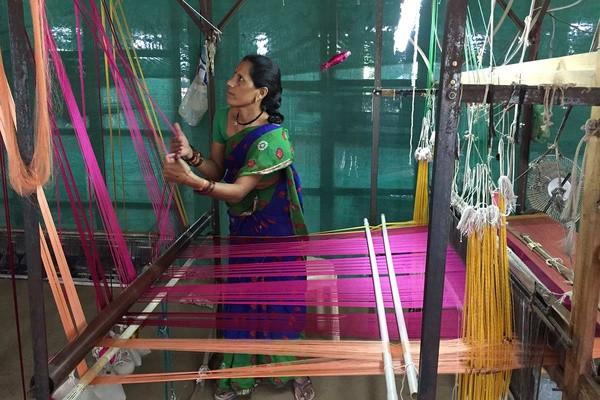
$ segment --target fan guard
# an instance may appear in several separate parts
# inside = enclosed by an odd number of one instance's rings
[[[573,165],[573,161],[567,158],[560,156],[548,155],[532,165],[528,173],[526,197],[530,207],[528,207],[545,213],[552,218],[561,222],[560,217],[568,198],[573,194],[571,191],[571,174]],[[576,221],[579,217],[579,204],[576,219]],[[577,174],[580,174],[579,167],[577,167]]]

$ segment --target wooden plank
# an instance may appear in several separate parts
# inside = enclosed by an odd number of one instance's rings
[[[600,135],[592,135],[587,142],[585,165],[585,172],[579,234],[577,240],[575,271],[575,280],[573,288],[572,325],[573,348],[568,349],[565,362],[565,399],[580,399],[580,376],[592,374],[592,353],[595,330],[596,308],[599,300],[600,286],[600,148]],[[596,84],[600,84],[600,48],[596,53]],[[600,119],[600,107],[592,107],[591,119]]]
[[[510,85],[514,83],[522,83],[533,86],[554,84],[587,87],[599,86],[595,81],[596,57],[596,52],[592,52],[542,60],[529,61],[523,63],[494,67],[490,74],[490,68],[463,72],[460,79],[463,84],[487,84]]]
[[[488,103],[492,102],[496,103],[515,104],[521,102],[526,105],[550,103],[551,104],[564,106],[571,105],[600,105],[600,87],[589,88],[573,87],[555,91],[550,89],[546,90],[543,86],[500,85],[466,84],[461,86],[461,101],[467,103]],[[519,95],[522,88],[526,95],[521,99]],[[528,167],[528,159],[523,163],[526,170]],[[524,108],[523,121],[526,121]]]
[[[600,386],[592,376],[587,375],[581,377],[580,382],[580,392],[579,400],[596,400],[600,398]]]
[[[519,176],[523,175],[529,165],[531,141],[533,133],[533,105],[527,103],[519,111],[517,119],[520,118],[522,122],[522,127],[519,132],[518,126],[515,133],[516,137],[516,142],[519,142],[518,163],[518,170]],[[533,28],[526,39],[531,43],[527,52],[527,62],[538,60],[541,32],[541,24],[533,22],[535,30]],[[517,182],[517,199],[519,200],[516,205],[516,210],[519,215],[523,212],[527,197],[526,196],[527,189],[526,185],[527,179],[522,179]],[[534,0],[534,9],[539,9],[542,7],[541,0]],[[534,19],[542,19],[544,15],[539,13],[535,15]]]
[[[588,375],[584,376],[581,376],[579,383],[580,390],[579,393],[579,400],[596,400],[600,398],[600,386],[593,376]],[[550,377],[556,384],[558,389],[561,390],[564,386],[564,371],[559,365],[545,365],[544,368]],[[595,358],[597,357],[598,339],[596,337],[594,349]]]

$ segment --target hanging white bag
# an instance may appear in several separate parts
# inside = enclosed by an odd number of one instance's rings
[[[192,126],[196,126],[201,120],[208,108],[207,72],[206,59],[206,50],[203,50],[200,59],[198,71],[190,86],[184,96],[179,107],[179,113],[185,122]]]

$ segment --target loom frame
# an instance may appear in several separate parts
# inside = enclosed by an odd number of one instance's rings
[[[147,288],[155,282],[165,269],[169,267],[176,259],[179,253],[189,246],[192,240],[200,234],[207,226],[211,219],[209,214],[205,213],[185,232],[153,263],[131,284],[100,313],[96,315],[81,332],[47,363],[50,382],[56,386],[62,382],[75,367],[92,349],[96,344],[131,306]]]
[[[575,399],[586,393],[598,393],[600,390],[590,375],[591,371],[586,374],[582,374],[584,368],[582,359],[587,360],[591,357],[591,345],[588,336],[593,327],[586,326],[586,321],[590,319],[590,314],[596,314],[596,307],[584,307],[598,303],[598,297],[597,282],[600,278],[600,261],[598,257],[600,226],[600,211],[597,207],[597,203],[600,199],[590,197],[595,195],[598,189],[597,184],[590,190],[584,190],[584,204],[588,204],[588,215],[593,218],[582,219],[581,233],[578,240],[579,244],[587,244],[593,248],[587,249],[582,246],[578,246],[578,254],[581,254],[576,265],[576,270],[585,271],[582,260],[585,253],[591,270],[585,274],[590,276],[579,283],[581,286],[578,291],[575,285],[573,289],[574,297],[579,299],[585,306],[578,306],[578,315],[572,323],[572,330],[574,337],[575,346],[567,348],[567,363],[565,373],[565,386],[566,392],[565,396],[569,399]],[[529,160],[529,148],[533,123],[533,106],[529,104],[523,109],[523,119],[525,123],[523,130],[523,141],[519,149],[521,175],[528,166]],[[536,22],[531,32],[530,39],[534,39],[534,46],[530,50],[529,61],[537,58],[542,19],[550,4],[550,0],[545,0],[542,5],[541,0],[536,0],[536,5],[539,10],[536,18]],[[456,34],[456,27],[464,25],[465,20],[457,16],[456,10],[450,9],[446,16],[446,26],[452,30],[444,30],[444,43],[449,35]],[[598,87],[590,89],[595,93],[585,100],[581,88],[578,89],[580,93],[573,93],[574,97],[569,104],[586,105],[596,105],[600,99]],[[592,174],[597,178],[600,159],[596,154],[599,146],[599,138],[592,138],[592,149],[597,149],[594,153],[594,161]],[[440,80],[440,85],[445,85],[444,67],[448,61],[448,55],[451,51],[444,45],[444,51],[442,55],[442,76]],[[438,116],[441,116],[442,111],[450,107],[443,91],[440,99]],[[420,393],[420,398],[433,400],[435,396],[435,389],[432,396],[431,391]],[[523,179],[519,184],[519,195],[522,199],[527,184]],[[524,87],[525,93],[535,98],[534,87]],[[600,81],[600,63],[597,63],[596,74],[596,82]],[[437,308],[431,311],[424,309],[423,322],[425,323],[425,316],[428,312],[433,313],[439,312]],[[592,118],[600,113],[600,108],[592,108]],[[552,378],[556,381],[562,381],[562,371],[555,369],[561,376]],[[496,93],[496,85],[488,85],[490,91]],[[438,188],[432,182],[432,190],[434,197]],[[426,296],[428,295],[427,285],[429,274],[426,268]],[[436,157],[434,165],[434,178],[438,167]],[[449,182],[445,180],[442,190],[446,190]],[[461,48],[464,43],[464,36],[459,39]],[[577,387],[580,381],[584,383],[584,387]],[[436,209],[436,205],[432,204],[432,214]],[[430,235],[428,240],[434,240],[434,236]],[[595,254],[595,258],[590,259],[590,254]],[[436,138],[436,148],[439,148],[437,142],[439,134]],[[431,221],[436,221],[435,217],[432,215]],[[423,374],[421,375],[421,384],[424,380]],[[596,212],[592,211],[596,203]],[[578,346],[577,342],[582,342],[582,346]],[[427,376],[427,380],[436,378]],[[426,349],[421,348],[422,355]],[[488,103],[489,96],[484,99]],[[449,24],[449,19],[455,22]],[[600,54],[600,47],[596,53]],[[460,76],[456,81],[460,83]],[[447,201],[441,205],[447,205]],[[428,246],[428,258],[429,256],[429,244]],[[425,305],[429,304],[425,300]],[[592,182],[592,178],[588,180]]]
[[[444,169],[451,169],[453,160],[459,112],[455,107],[466,98],[458,98],[457,91],[462,93],[463,85],[461,85],[462,51],[464,43],[467,0],[448,0],[443,41],[438,102],[438,133],[436,137],[433,171],[431,209],[428,241],[422,330],[426,327],[438,334],[442,300],[439,294],[444,285],[443,278],[445,255],[440,244],[447,245],[449,229],[447,220],[452,178]],[[437,363],[439,352],[439,336],[434,334],[423,339],[421,343],[421,356],[419,390],[419,399],[435,400],[437,373]],[[531,103],[524,107],[523,118],[526,124],[523,130],[523,140],[519,151],[521,175],[528,166],[529,160],[529,152],[533,123],[533,100],[536,96],[534,87],[520,87],[526,96],[532,97]],[[543,17],[550,4],[550,0],[536,0],[537,17],[529,38],[534,40],[534,46],[530,49],[529,60],[537,59]],[[572,104],[585,105],[595,105],[600,99],[598,87],[590,89],[595,93],[585,100],[581,88],[573,96]],[[579,367],[571,367],[570,379],[566,379],[569,399],[578,398],[577,379],[571,375],[580,372],[581,364],[578,360]],[[587,289],[600,279],[600,268],[596,269],[590,279],[584,279],[582,292],[595,293]],[[569,356],[572,360],[586,359],[592,355],[588,344],[583,355],[580,351],[568,350]],[[594,243],[597,248],[599,239],[593,242],[594,228],[584,228],[587,237],[578,239],[584,243]],[[573,325],[584,321],[587,314],[596,313],[595,308],[590,311],[584,308],[579,311],[582,315]],[[491,83],[488,95],[481,99],[490,103],[490,94],[502,89]],[[526,180],[519,182],[519,197],[526,190]],[[600,215],[596,219],[596,236],[600,233]],[[585,381],[589,386],[593,380],[586,377]],[[598,302],[596,289],[596,299],[587,302]],[[594,264],[600,264],[600,260],[596,259]],[[511,89],[516,93],[516,86]],[[582,223],[589,224],[589,220]],[[510,100],[514,98],[511,93]],[[584,190],[584,203],[586,195]]]
[[[468,0],[449,0],[446,5],[446,15],[445,19],[438,95],[435,148],[431,189],[430,214],[428,232],[422,326],[421,331],[431,332],[422,338],[420,349],[421,355],[419,367],[419,400],[434,400],[436,396],[441,325],[441,319],[447,244],[449,239],[451,215],[449,211],[452,187],[453,167],[456,148],[458,120],[460,114],[461,100],[459,95],[460,85],[460,76],[464,55],[465,27]]]
[[[438,117],[445,128],[439,130],[445,133],[436,145],[440,151],[436,152],[436,161],[434,165],[434,180],[437,190],[433,189],[432,214],[432,221],[436,221],[430,227],[430,235],[428,243],[425,302],[423,324],[427,320],[432,322],[435,326],[439,326],[439,314],[441,310],[441,299],[431,293],[440,287],[440,281],[433,276],[439,273],[439,269],[435,271],[434,262],[443,267],[445,259],[445,245],[448,239],[449,227],[447,215],[450,196],[449,192],[451,179],[443,169],[452,162],[454,141],[456,137],[456,129],[450,129],[456,122],[459,111],[457,107],[461,100],[457,98],[457,90],[460,86],[460,77],[455,74],[460,70],[462,62],[458,62],[462,57],[460,53],[445,51],[442,55],[442,78]],[[432,399],[435,395],[435,385],[437,377],[437,357],[440,335],[436,338],[432,337],[428,347],[422,343],[421,383],[424,390],[419,398]],[[45,330],[44,315],[39,316],[39,311],[44,309],[43,299],[35,298],[36,302],[41,301],[37,308],[38,312],[30,310],[34,335],[34,348],[40,344],[40,351],[34,351],[36,368],[35,373],[37,384],[35,388],[36,392],[44,390],[45,382],[44,366],[40,365],[39,360],[44,359],[47,352],[42,349],[42,342],[45,342]],[[449,0],[449,4],[458,4],[458,7],[450,7],[446,20],[447,29],[444,33],[444,42],[449,41],[454,49],[461,47],[464,40],[464,19],[462,19],[463,5],[466,10],[467,0]],[[28,249],[28,264],[34,271],[30,271],[31,284],[41,286],[41,280],[35,276],[39,273],[41,279],[41,265],[39,251],[34,251],[39,244],[39,235],[37,239],[37,218],[32,218],[35,222],[35,228],[27,225],[29,233],[26,237],[31,239]],[[19,91],[26,87],[25,81],[19,81],[15,88],[16,100],[21,103],[25,98],[19,96]],[[209,103],[214,110],[214,80],[209,79]],[[589,101],[598,100],[598,88],[594,88],[593,93],[579,104],[597,104]],[[211,16],[212,0],[199,0],[205,11],[205,15]],[[29,114],[23,119],[24,111],[19,120],[20,132],[25,131],[24,126],[30,122]],[[23,207],[30,212],[30,216],[35,217],[35,206],[25,199]],[[13,55],[13,68],[22,67],[25,71],[26,61],[16,62],[19,58]],[[23,35],[12,34],[11,51],[13,44],[23,40]],[[9,8],[20,4],[22,13],[22,4],[15,0],[9,0]],[[213,218],[213,225],[218,231],[218,211]],[[377,191],[376,174],[371,189],[372,193]],[[573,99],[583,99],[583,94],[573,93]],[[376,69],[381,67],[381,58],[376,59]],[[374,99],[381,98],[377,94],[377,86],[374,93]],[[234,7],[239,7],[244,0],[239,0]],[[543,6],[547,9],[550,0],[546,0]],[[8,17],[12,18],[19,15],[11,12]],[[376,209],[376,197],[371,207]],[[30,295],[37,292],[30,287]],[[378,0],[378,8],[382,4],[382,0]],[[26,110],[20,106],[16,110]],[[530,94],[532,89],[525,89]],[[216,208],[213,202],[213,213]],[[460,20],[462,23],[452,24]],[[448,118],[440,118],[442,114]],[[377,18],[381,15],[378,10]],[[376,143],[374,135],[374,149]]]

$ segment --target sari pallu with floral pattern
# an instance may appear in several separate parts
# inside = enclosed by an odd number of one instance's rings
[[[307,234],[303,213],[301,188],[299,178],[292,164],[293,158],[293,150],[286,130],[276,125],[268,124],[259,127],[247,128],[228,138],[225,144],[225,165],[227,173],[224,179],[226,183],[233,183],[237,177],[254,174],[270,176],[274,173],[280,174],[281,180],[267,188],[253,190],[238,204],[228,204],[229,223],[231,243],[242,243],[252,236],[286,236]],[[246,314],[266,313],[289,314],[306,314],[306,306],[294,306],[251,304],[224,304],[223,313]],[[224,357],[221,369],[297,360],[292,356],[271,356],[228,353]],[[222,330],[223,338],[238,339],[299,339],[303,334],[297,331],[283,332],[271,332],[262,329],[259,322],[254,330]],[[219,389],[240,391],[253,388],[257,382],[252,378],[229,378],[219,380]],[[250,258],[233,258],[229,260],[230,264],[301,260],[303,257],[270,257],[267,253],[263,256]],[[286,281],[306,279],[305,277],[257,277],[248,278],[228,278],[227,283],[278,281],[284,286]],[[275,386],[284,386],[291,378],[267,378]]]

